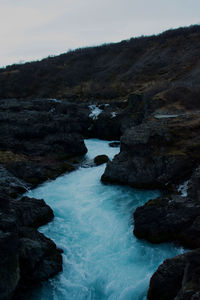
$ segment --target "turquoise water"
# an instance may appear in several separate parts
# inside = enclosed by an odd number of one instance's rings
[[[53,208],[55,215],[54,221],[39,230],[55,241],[58,246],[64,250],[63,259],[63,272],[43,285],[30,299],[35,300],[145,300],[149,281],[152,274],[163,260],[181,253],[183,250],[171,244],[153,245],[135,238],[133,234],[133,221],[132,214],[134,210],[148,200],[157,196],[159,192],[151,191],[142,191],[123,186],[111,185],[104,185],[100,182],[100,178],[106,165],[95,167],[82,167],[73,172],[46,183],[27,194],[37,198],[42,198]],[[106,154],[111,158],[119,152],[119,148],[110,148],[107,141],[91,139],[85,141],[88,151],[87,158],[92,159],[99,154]]]

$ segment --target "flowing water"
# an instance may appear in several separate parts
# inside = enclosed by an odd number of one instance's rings
[[[132,214],[136,207],[140,206],[150,199],[158,196],[158,192],[136,190],[125,186],[105,185],[100,182],[100,178],[105,168],[105,164],[97,167],[82,167],[73,172],[46,183],[27,194],[37,198],[43,198],[53,208],[55,215],[55,220],[39,230],[55,241],[58,246],[64,250],[63,259],[63,272],[43,285],[30,299],[35,300],[145,300],[150,277],[163,260],[181,253],[182,249],[170,244],[155,245],[136,239],[133,234],[133,221]],[[119,148],[110,148],[107,141],[91,139],[85,141],[88,151],[87,158],[91,159],[100,154],[106,154],[111,158],[119,152]]]

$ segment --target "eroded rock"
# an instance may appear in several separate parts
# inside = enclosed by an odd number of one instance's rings
[[[47,223],[53,219],[53,212],[49,206],[42,200],[32,198],[24,197],[20,200],[17,200],[9,198],[5,200],[5,195],[0,197],[0,270],[1,275],[0,294],[0,299],[11,299],[17,290],[18,295],[24,290],[41,281],[48,279],[62,270],[62,258],[60,249],[57,248],[54,242],[47,238],[36,230],[38,227]],[[16,299],[20,299],[19,295]]]
[[[178,256],[174,258],[165,260],[159,267],[152,277],[150,281],[150,285],[148,293],[148,299],[151,300],[195,300],[199,299],[199,289],[200,267],[200,251],[199,249]]]
[[[160,197],[156,199],[148,201],[145,205],[136,209],[134,216],[135,223],[134,230],[134,234],[139,238],[144,238],[154,243],[157,243],[169,241],[178,241],[185,246],[192,248],[200,248],[200,196],[199,192],[200,176],[199,167],[194,172],[187,184],[186,195],[181,195],[173,194],[167,197]]]
[[[172,184],[181,182],[190,175],[199,163],[199,145],[200,136],[198,128],[199,128],[199,120],[196,116],[191,115],[187,116],[182,116],[171,119],[161,119],[157,120],[153,119],[127,130],[121,138],[121,144],[120,153],[114,157],[113,161],[109,162],[101,179],[105,182],[113,182],[125,184],[140,188],[164,188],[168,187]]]

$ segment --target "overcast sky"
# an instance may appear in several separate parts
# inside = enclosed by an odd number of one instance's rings
[[[166,29],[200,23],[200,0],[0,0],[0,66],[22,61],[26,61],[38,59],[51,55],[59,54],[78,47],[94,45],[100,44],[106,42],[114,42],[129,38],[134,36],[147,35],[161,32]]]

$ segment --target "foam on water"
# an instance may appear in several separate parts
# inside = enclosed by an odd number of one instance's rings
[[[135,238],[133,234],[133,221],[132,214],[136,207],[142,205],[148,200],[157,196],[159,192],[151,191],[142,191],[123,186],[109,185],[104,185],[99,181],[106,165],[96,167],[81,168],[76,171],[58,178],[53,181],[46,183],[27,194],[37,198],[42,198],[53,208],[55,215],[54,221],[39,230],[55,241],[57,245],[64,250],[63,259],[63,272],[56,277],[43,284],[42,288],[36,291],[29,299],[35,300],[145,300],[149,281],[152,274],[163,260],[181,253],[183,250],[171,244],[153,245]],[[111,158],[118,152],[119,148],[110,148],[107,141],[93,140],[86,140],[86,145],[89,151],[87,155],[90,160],[99,154],[106,154]]]

